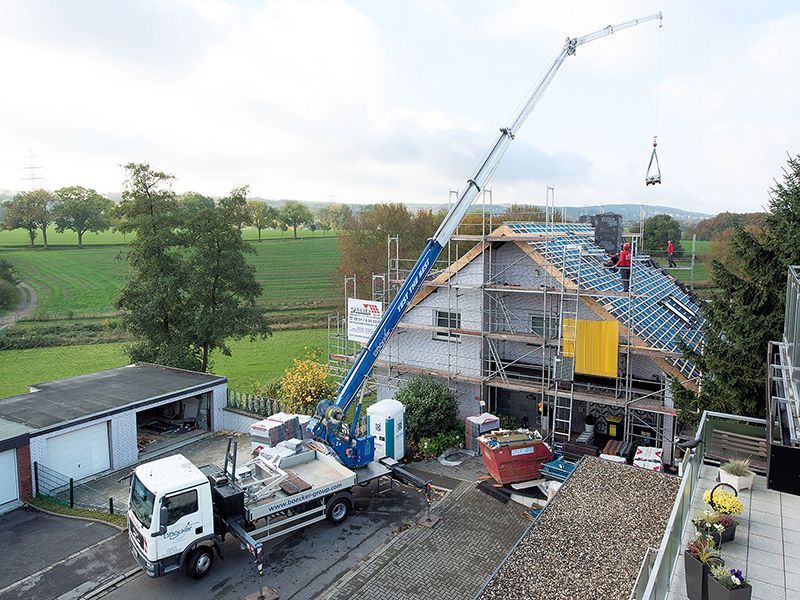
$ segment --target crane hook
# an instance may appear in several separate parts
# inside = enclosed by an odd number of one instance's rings
[[[645,182],[646,182],[646,186],[653,185],[661,183],[661,173],[656,149],[657,145],[657,136],[654,136],[653,143],[653,148],[647,170]],[[651,173],[655,162],[655,172]]]

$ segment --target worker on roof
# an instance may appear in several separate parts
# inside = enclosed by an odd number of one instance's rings
[[[673,242],[669,239],[667,246],[667,254],[669,263],[669,267],[673,268],[677,266],[674,260],[674,256],[675,248]]]
[[[622,286],[624,292],[629,292],[629,285],[631,261],[630,243],[625,243],[622,248],[615,266],[619,269]]]

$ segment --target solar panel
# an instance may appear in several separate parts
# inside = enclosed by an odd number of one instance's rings
[[[652,264],[648,256],[636,256],[634,260],[631,276],[632,296],[598,296],[597,301],[622,324],[629,328],[632,333],[654,347],[673,352],[679,352],[677,339],[681,339],[691,349],[699,351],[702,343],[702,319],[699,306],[694,299],[680,288],[674,280]],[[602,265],[609,257],[592,242],[584,238],[576,239],[568,235],[552,237],[545,241],[528,242],[532,247],[582,289],[603,292],[623,292],[620,276]],[[688,378],[697,377],[699,370],[690,362],[680,358],[666,358]],[[566,226],[574,226],[583,224],[555,224]],[[518,224],[524,226],[539,224]]]

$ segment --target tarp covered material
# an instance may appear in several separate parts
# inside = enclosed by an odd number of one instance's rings
[[[578,320],[576,329],[574,319],[564,319],[563,330],[563,355],[568,356],[575,356],[575,372],[577,373],[607,377],[618,377],[618,348],[619,326],[618,321],[602,321]]]

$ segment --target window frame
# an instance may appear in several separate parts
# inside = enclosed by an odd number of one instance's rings
[[[458,311],[434,309],[433,314],[433,324],[435,328],[433,332],[433,339],[439,341],[445,341],[460,342],[461,338],[461,334],[455,333],[450,333],[450,329],[461,329],[461,311]],[[444,325],[439,324],[442,318],[448,324]],[[439,331],[439,329],[446,329],[449,331],[443,332]]]
[[[167,508],[167,517],[165,526],[169,527],[175,524],[185,517],[192,515],[199,511],[199,497],[197,488],[193,488],[170,495],[165,496],[162,502],[169,501]],[[171,513],[173,504],[175,499],[186,495],[194,495],[192,502],[186,505],[191,507],[193,505],[194,509],[188,512],[185,512],[174,518]]]
[[[530,333],[547,339],[551,339],[558,336],[558,327],[559,321],[557,313],[550,311],[549,314],[542,310],[529,312],[529,321]],[[541,328],[537,329],[534,325],[534,319],[538,319]]]

